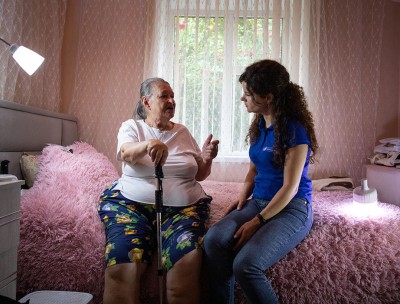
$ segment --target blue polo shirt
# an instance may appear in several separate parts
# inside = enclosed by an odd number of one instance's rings
[[[256,142],[252,144],[249,150],[249,155],[257,170],[257,174],[255,178],[255,186],[253,192],[253,198],[271,200],[277,192],[283,185],[283,169],[276,168],[273,164],[274,131],[272,125],[265,129],[265,121],[262,117],[260,121],[259,126],[261,133]],[[287,143],[288,147],[292,147],[303,144],[310,145],[310,141],[307,135],[305,128],[299,123],[293,120],[289,120],[288,125],[289,139]],[[302,198],[311,203],[312,186],[311,181],[307,176],[311,150],[309,147],[306,160],[303,170],[298,191],[294,198]]]

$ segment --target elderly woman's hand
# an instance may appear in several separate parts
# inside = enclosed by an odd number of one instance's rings
[[[151,157],[152,163],[153,161],[155,165],[161,164],[162,167],[165,163],[168,156],[168,148],[165,144],[158,140],[153,139],[148,141],[147,148],[148,155]]]
[[[211,141],[213,136],[214,135],[210,134],[205,141],[202,148],[202,153],[203,161],[206,163],[210,161],[216,157],[218,153],[218,148],[219,140],[215,140]]]

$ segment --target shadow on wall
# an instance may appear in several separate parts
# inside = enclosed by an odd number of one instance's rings
[[[400,135],[397,131],[397,135],[396,133],[397,127],[400,123],[399,118],[397,117],[395,117],[389,121],[386,121],[385,124],[383,124],[382,128],[379,130],[378,131],[376,135],[376,144],[379,144],[379,140],[386,138],[396,137],[400,137]]]

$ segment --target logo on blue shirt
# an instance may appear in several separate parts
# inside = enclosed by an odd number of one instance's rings
[[[263,151],[266,152],[264,151],[273,152],[273,147],[269,147],[267,146],[263,148],[262,151]]]

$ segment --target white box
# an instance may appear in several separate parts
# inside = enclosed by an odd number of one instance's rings
[[[384,166],[380,165],[366,165],[366,177],[368,181],[368,186],[377,190],[378,198],[379,201],[382,202],[394,204],[400,206],[400,169],[393,167]]]

